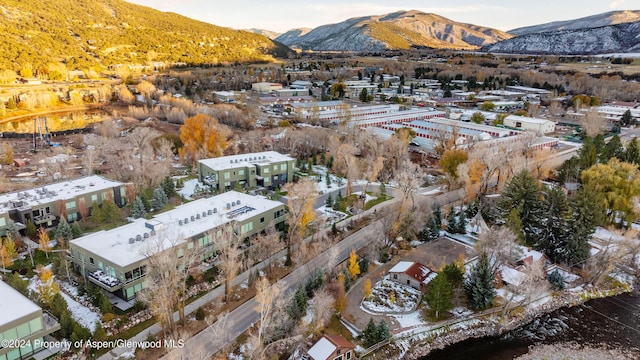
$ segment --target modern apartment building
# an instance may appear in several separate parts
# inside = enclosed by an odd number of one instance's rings
[[[13,342],[21,343],[22,347],[10,346],[4,347],[0,346],[0,360],[30,359],[35,354],[43,350],[43,337],[52,333],[60,329],[58,321],[52,316],[44,312],[40,307],[7,284],[0,280],[0,330],[0,340],[9,340],[9,345]]]
[[[68,221],[74,221],[80,217],[81,208],[90,209],[94,201],[100,206],[106,199],[111,199],[119,206],[124,206],[126,197],[126,184],[95,175],[11,193],[0,194],[0,235],[4,235],[8,225],[11,221],[15,223],[17,230],[25,229],[27,221],[32,221],[37,226],[50,227],[56,225],[61,215],[65,216]]]
[[[235,188],[236,184],[240,184],[243,188],[248,189],[259,187],[271,189],[282,185],[293,179],[296,159],[273,151],[236,155],[200,160],[198,164],[199,181],[208,185],[216,192],[223,192],[231,190]]]
[[[178,254],[185,249],[197,249],[202,260],[211,259],[215,253],[210,236],[212,232],[228,224],[232,226],[236,234],[246,239],[264,230],[272,223],[277,226],[285,221],[285,207],[281,202],[273,201],[261,196],[253,196],[233,191],[230,191],[213,197],[200,199],[184,204],[150,219],[139,219],[131,223],[111,230],[98,232],[70,241],[70,258],[76,270],[85,276],[88,281],[126,300],[134,299],[136,293],[146,287],[146,277],[148,269],[148,258],[164,251],[178,247]]]

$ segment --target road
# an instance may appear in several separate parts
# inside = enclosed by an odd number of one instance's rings
[[[193,337],[188,339],[184,348],[174,350],[162,358],[167,360],[208,359],[228,343],[230,343],[247,330],[259,319],[259,314],[254,310],[258,304],[253,298],[228,314],[228,321],[223,325],[215,323]],[[377,219],[367,226],[334,245],[338,254],[337,259],[339,263],[347,259],[352,249],[360,250],[369,244],[372,238],[376,237],[383,227],[382,220]],[[333,250],[329,249],[306,264],[298,268],[279,281],[285,291],[295,290],[299,284],[304,282],[319,269],[326,267],[331,257]],[[464,195],[463,191],[457,190],[433,197],[433,201],[443,205],[449,204],[460,200]],[[387,203],[383,203],[357,216],[370,216],[378,208]]]

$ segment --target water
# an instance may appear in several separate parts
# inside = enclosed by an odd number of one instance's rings
[[[60,112],[45,115],[25,117],[17,120],[9,121],[0,121],[0,133],[4,133],[6,137],[17,136],[21,134],[34,134],[34,126],[37,133],[45,133],[47,128],[50,133],[56,133],[80,129],[84,129],[88,125],[98,122],[103,121],[107,115],[103,110],[88,110],[84,111]],[[44,120],[46,117],[46,129]]]
[[[605,343],[614,348],[640,348],[640,298],[625,294],[611,298],[592,300],[580,306],[569,308],[564,308],[543,316],[529,324],[498,337],[471,339],[458,343],[424,357],[420,360],[444,360],[463,359],[486,360],[507,360],[527,353],[530,345],[570,342],[595,345]]]

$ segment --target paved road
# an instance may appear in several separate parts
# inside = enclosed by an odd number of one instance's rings
[[[229,319],[223,328],[216,323],[186,341],[186,345],[183,349],[175,350],[162,358],[167,360],[182,359],[208,359],[227,343],[235,339],[250,328],[259,318],[259,314],[254,310],[257,304],[253,298],[227,315]],[[338,250],[337,259],[339,263],[347,259],[352,249],[360,250],[369,244],[372,238],[376,237],[383,225],[381,220],[377,220],[333,246]],[[279,282],[285,291],[293,290],[302,283],[319,269],[326,267],[331,255],[332,249],[326,251],[303,266],[299,267]],[[464,195],[463,191],[458,190],[433,197],[433,201],[443,205],[460,200]],[[388,205],[390,201],[379,205],[357,216],[368,216],[375,212],[381,205]]]

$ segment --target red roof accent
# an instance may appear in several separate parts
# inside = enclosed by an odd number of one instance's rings
[[[330,334],[326,334],[323,336],[337,347],[343,349],[347,348],[350,349],[355,349],[355,345],[343,337],[339,335]]]
[[[418,262],[414,262],[411,266],[404,271],[404,273],[412,277],[418,281],[422,283],[433,271],[426,266]]]

